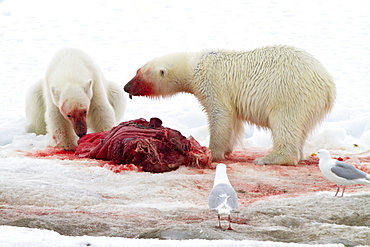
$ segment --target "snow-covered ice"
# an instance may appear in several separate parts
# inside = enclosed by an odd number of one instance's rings
[[[191,176],[194,181],[208,181],[211,189],[213,175],[212,171],[206,171],[204,175],[185,169],[166,174],[152,174],[131,172],[116,174],[92,162],[81,160],[37,159],[24,156],[25,152],[43,149],[50,145],[48,136],[39,136],[26,132],[27,124],[24,111],[26,89],[38,78],[42,77],[51,57],[58,48],[65,46],[82,48],[97,62],[107,78],[124,86],[135,74],[136,70],[146,62],[154,57],[177,51],[197,51],[210,48],[248,50],[266,45],[287,44],[304,49],[318,58],[333,76],[337,87],[337,99],[334,109],[310,137],[305,148],[307,155],[323,147],[337,154],[357,154],[370,150],[370,85],[368,81],[370,77],[370,2],[366,0],[340,1],[335,0],[317,1],[272,0],[248,1],[238,0],[229,2],[214,0],[169,1],[165,0],[93,1],[0,0],[0,207],[26,210],[53,209],[65,212],[80,210],[94,213],[119,212],[128,207],[149,208],[156,210],[166,210],[194,208],[206,211],[208,202],[193,198],[189,194],[199,192],[194,188],[187,188],[186,177]],[[193,135],[202,145],[208,145],[207,119],[197,100],[191,95],[181,94],[168,99],[154,100],[139,97],[129,100],[123,121],[139,118],[159,117],[167,127],[179,130],[185,136]],[[85,242],[100,246],[117,246],[121,243],[146,246],[171,246],[172,242],[101,237],[66,237],[51,231],[0,226],[0,246],[22,246],[25,239],[35,241],[35,246],[82,246]],[[233,246],[284,246],[267,242],[222,240],[226,241],[187,240],[175,242],[180,246],[224,246],[229,244]],[[246,125],[244,144],[247,147],[267,149],[271,144],[270,132]],[[190,203],[184,204],[183,197]]]
[[[48,247],[52,246],[56,247],[61,246],[77,246],[114,247],[118,246],[133,247],[151,247],[155,246],[170,247],[174,246],[183,247],[197,247],[201,246],[216,247],[222,247],[226,246],[241,247],[247,246],[254,247],[262,247],[266,246],[273,247],[302,247],[315,246],[313,245],[303,244],[285,243],[250,241],[215,240],[211,241],[203,240],[174,241],[154,239],[146,240],[100,237],[87,236],[77,237],[68,237],[59,235],[58,233],[45,230],[22,228],[17,229],[6,226],[0,226],[0,232],[5,237],[2,237],[3,241],[1,244],[2,247],[20,247],[27,246]],[[332,244],[328,244],[324,247],[337,247],[343,245]],[[9,236],[18,236],[17,242]],[[324,245],[315,245],[319,247]]]

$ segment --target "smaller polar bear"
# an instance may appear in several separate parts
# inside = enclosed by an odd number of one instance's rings
[[[120,121],[124,111],[126,103],[123,90],[117,85],[105,79],[96,63],[85,53],[82,50],[73,48],[61,48],[53,57],[48,67],[44,78],[36,82],[27,93],[26,102],[26,113],[29,123],[28,131],[38,134],[43,134],[50,133],[56,147],[62,148],[66,150],[75,150],[78,138],[86,134],[89,127],[95,132],[102,132],[110,129]]]
[[[336,88],[331,76],[319,61],[305,51],[289,46],[270,46],[249,51],[239,52],[219,50],[194,53],[176,53],[157,58],[150,61],[137,71],[136,76],[124,86],[124,90],[131,96],[147,96],[151,97],[170,96],[180,92],[190,93],[196,96],[207,113],[210,133],[210,146],[213,160],[221,160],[232,151],[243,131],[245,121],[263,128],[271,129],[273,141],[273,150],[267,155],[254,161],[258,164],[297,164],[299,160],[303,158],[303,146],[308,135],[312,130],[326,115],[332,109],[336,95]]]

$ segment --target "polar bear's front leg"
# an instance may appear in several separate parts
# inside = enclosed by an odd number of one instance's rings
[[[232,114],[224,107],[219,106],[212,109],[208,112],[209,123],[210,139],[209,147],[212,152],[212,160],[221,160],[225,159],[225,155],[231,154],[233,148],[235,137],[235,131],[233,130],[235,119],[233,119]]]
[[[52,135],[52,139],[55,144],[55,147],[62,148],[68,150],[74,151],[77,146],[77,141],[78,137],[76,136],[70,123],[63,117],[58,108],[54,107],[52,109],[46,110],[45,116],[48,132]]]
[[[95,132],[101,132],[109,130],[117,124],[116,120],[116,116],[114,111],[112,107],[109,103],[105,103],[93,108],[89,113],[88,117],[89,123],[89,127]]]

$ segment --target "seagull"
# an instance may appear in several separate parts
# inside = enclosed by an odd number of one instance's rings
[[[336,160],[331,158],[329,151],[322,149],[317,152],[317,156],[319,157],[319,167],[321,171],[325,176],[329,180],[337,184],[338,187],[335,195],[336,197],[342,185],[343,187],[342,198],[345,190],[345,186],[349,185],[360,184],[370,185],[370,175],[356,168],[351,165],[341,161]]]
[[[221,163],[217,165],[213,188],[210,193],[208,200],[208,204],[210,208],[218,213],[218,225],[217,227],[222,229],[220,221],[220,215],[228,215],[228,221],[229,223],[228,230],[233,230],[231,227],[231,220],[230,216],[231,212],[237,208],[238,204],[237,194],[231,185],[228,178],[226,171],[226,165]]]

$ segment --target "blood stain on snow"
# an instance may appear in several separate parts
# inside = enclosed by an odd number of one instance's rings
[[[31,152],[26,153],[25,157],[40,158],[49,158],[54,157],[61,160],[71,160],[78,159],[78,158],[74,153],[73,151],[67,151],[63,149],[50,147],[45,148],[47,149],[41,151]]]
[[[305,160],[300,161],[298,165],[294,166],[274,165],[257,165],[253,163],[253,160],[265,155],[269,152],[256,149],[244,150],[232,153],[224,163],[228,165],[228,174],[232,184],[238,195],[240,205],[248,205],[257,201],[264,200],[272,200],[275,196],[284,197],[294,197],[322,191],[333,191],[334,196],[337,186],[325,178],[318,166],[319,161],[318,157],[310,156]],[[345,188],[349,192],[356,192],[362,185],[357,186],[356,185]],[[344,161],[350,157],[343,157]]]
[[[260,150],[256,149],[244,150],[233,152],[223,163],[227,164],[229,178],[238,195],[240,205],[248,205],[257,201],[264,200],[271,200],[274,196],[285,197],[293,197],[323,191],[333,191],[333,195],[336,189],[336,185],[325,178],[318,167],[319,157],[310,156],[305,160],[300,161],[298,165],[294,166],[268,165],[257,165],[252,162],[257,158],[265,155],[269,152],[265,150]],[[117,173],[131,171],[142,172],[141,168],[132,164],[117,165],[110,161],[83,158],[79,158],[74,152],[56,148],[49,147],[44,150],[25,154],[28,157],[67,160],[74,160],[89,161],[82,164],[93,166],[99,166]],[[208,190],[209,185],[202,180],[200,181],[191,181],[197,185],[199,190]],[[189,168],[196,174],[213,174],[207,169],[203,169]],[[360,186],[355,185],[346,187],[346,191],[351,192],[357,191]],[[358,164],[354,165],[365,172],[369,172],[369,166]],[[370,162],[370,157],[356,157],[362,162]],[[211,166],[215,168],[218,162],[214,162]],[[341,157],[345,161],[351,157]]]
[[[132,164],[119,164],[121,165],[116,164],[111,161],[98,160],[96,159],[80,158],[72,151],[67,151],[63,149],[52,147],[47,147],[46,149],[34,152],[26,152],[25,156],[27,157],[36,158],[43,158],[48,159],[53,158],[61,160],[72,160],[89,161],[89,165],[102,167],[112,171],[112,172],[117,173],[131,171],[142,172],[142,171],[141,167],[136,166]]]

